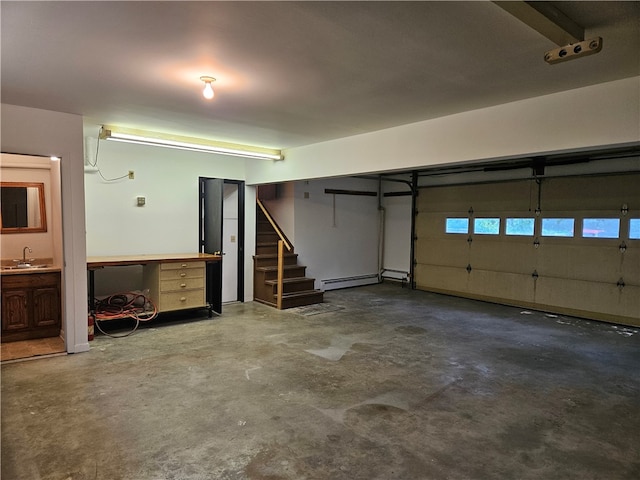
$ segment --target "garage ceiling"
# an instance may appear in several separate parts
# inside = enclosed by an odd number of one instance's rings
[[[128,2],[1,2],[1,98],[4,103],[84,115],[86,124],[107,124],[278,148],[295,147],[609,81],[640,75],[640,2],[548,2],[584,28],[586,37],[602,36],[605,45],[599,54],[555,65],[544,63],[543,53],[558,46],[491,2]],[[202,99],[200,75],[216,76],[214,101]]]

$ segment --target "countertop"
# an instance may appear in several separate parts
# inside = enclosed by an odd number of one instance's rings
[[[101,268],[107,266],[145,265],[150,263],[171,262],[200,261],[213,262],[220,261],[222,256],[203,253],[181,253],[179,254],[151,254],[129,255],[101,256],[91,256],[87,258],[87,268],[92,269]]]
[[[6,275],[33,274],[40,273],[61,272],[61,267],[53,264],[53,258],[30,258],[26,260],[33,266],[22,268],[16,268],[19,260],[11,259],[4,259],[0,260],[0,275]]]
[[[25,268],[20,268],[0,266],[0,275],[10,275],[31,274],[44,273],[57,272],[61,272],[61,267],[50,265],[44,266],[40,266],[36,265],[36,266]]]

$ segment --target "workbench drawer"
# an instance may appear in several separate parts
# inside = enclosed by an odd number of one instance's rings
[[[179,291],[195,289],[203,289],[205,285],[205,281],[204,277],[199,277],[195,278],[191,277],[180,278],[182,279],[168,280],[161,280],[160,285],[160,293],[175,291]]]
[[[163,293],[160,296],[158,308],[160,312],[194,308],[206,307],[204,289],[199,290],[194,290]]]
[[[160,270],[160,281],[171,280],[187,279],[192,278],[204,278],[205,274],[204,265],[200,268],[184,268],[168,270]]]
[[[194,261],[188,262],[165,262],[160,264],[160,269],[164,271],[167,270],[175,270],[196,268],[200,268],[204,270],[205,262],[199,261]]]

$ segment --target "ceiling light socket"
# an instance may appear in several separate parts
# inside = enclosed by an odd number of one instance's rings
[[[207,99],[211,99],[214,97],[214,93],[212,85],[212,83],[216,81],[217,80],[213,77],[209,76],[201,76],[200,79],[202,81],[206,84],[205,85],[203,92],[203,96]]]

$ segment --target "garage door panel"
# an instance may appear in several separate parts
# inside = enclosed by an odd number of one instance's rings
[[[640,286],[640,246],[635,246],[627,249],[621,256],[621,275],[624,279],[626,283],[638,286]]]
[[[564,277],[570,279],[607,282],[620,277],[621,269],[621,253],[617,247],[589,247],[565,244],[567,245],[541,245],[537,270],[540,275],[552,277]]]
[[[537,190],[532,184],[533,180],[522,180],[501,184],[498,190],[495,185],[489,184],[462,185],[421,189],[418,198],[419,211],[432,212],[467,212],[471,207],[476,211],[495,211],[508,209],[527,211],[530,207]]]
[[[488,297],[492,297],[498,300],[504,300],[524,302],[529,303],[533,301],[533,292],[531,286],[534,279],[529,275],[482,270],[474,268],[469,275],[468,292],[479,296]]]
[[[638,188],[638,175],[614,175],[606,177],[586,177],[554,178],[544,179],[542,186],[542,211],[571,210],[594,210],[619,212],[621,207],[625,203],[631,207],[638,204],[640,194]]]
[[[595,282],[539,277],[536,284],[535,302],[544,305],[553,305],[565,308],[586,311],[636,318],[640,318],[640,287],[626,286],[622,289],[613,284]]]
[[[489,270],[516,273],[530,274],[536,269],[536,250],[532,244],[518,243],[508,244],[510,243],[499,241],[480,241],[474,240],[470,250],[469,262],[474,269]]]
[[[421,242],[416,248],[416,260],[418,263],[439,265],[464,266],[465,268],[468,263],[469,253],[469,246],[465,240],[450,241],[433,239],[427,242]]]
[[[427,289],[431,288],[450,291],[465,292],[468,274],[464,268],[458,268],[447,266],[441,266],[417,264],[415,270],[417,288],[423,288]]]

